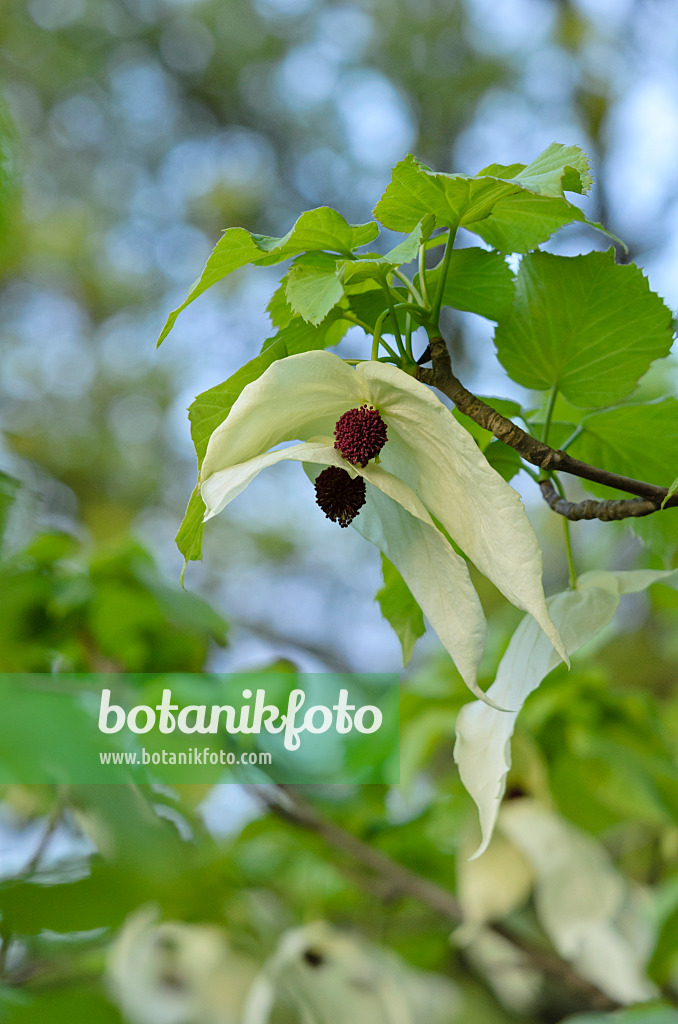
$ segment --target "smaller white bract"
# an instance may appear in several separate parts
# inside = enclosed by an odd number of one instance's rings
[[[213,924],[196,924],[179,921],[161,921],[158,908],[152,905],[143,905],[129,915],[108,949],[106,961],[106,982],[111,995],[129,1024],[240,1024],[246,998],[257,974],[256,965],[231,948],[223,928]]]
[[[234,499],[261,470],[282,460],[302,461],[315,481],[323,467],[335,467],[365,481],[365,500],[350,523],[396,566],[470,689],[485,700],[475,678],[486,640],[486,622],[466,565],[434,520],[513,604],[533,615],[563,659],[568,657],[548,613],[542,586],[542,554],[517,492],[491,467],[472,438],[428,388],[398,368],[375,361],[363,361],[355,369],[327,351],[315,351],[281,359],[243,389],[225,421],[211,435],[200,475],[201,491],[209,520]],[[335,447],[335,427],[342,414],[365,405],[378,411],[387,428],[387,439],[377,459],[364,465],[349,463]],[[272,447],[294,439],[303,442],[271,452]]]
[[[461,1018],[463,1003],[457,987],[444,976],[416,969],[395,954],[355,936],[343,932],[324,921],[316,921],[283,933],[274,954],[267,962],[250,992],[241,1024],[265,1024],[278,1019],[275,1006],[295,1007],[303,1021],[315,1024],[417,1024],[420,1020],[432,1024],[448,1024]]]

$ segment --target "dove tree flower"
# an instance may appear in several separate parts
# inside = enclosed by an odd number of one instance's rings
[[[153,905],[143,905],[129,915],[107,951],[105,977],[110,994],[129,1024],[239,1024],[248,994],[257,974],[256,965],[231,947],[224,931],[217,925],[188,923],[181,921],[159,921],[159,909]]]
[[[385,254],[361,251],[379,234],[377,223],[351,224],[328,207],[304,212],[285,236],[271,239],[234,226],[226,230],[185,302],[169,316],[158,342],[167,336],[180,312],[208,288],[239,268],[293,261],[266,307],[276,334],[265,340],[259,353],[226,380],[198,396],[188,412],[201,475],[176,539],[187,562],[201,557],[203,523],[230,502],[263,467],[285,459],[304,462],[315,483],[317,503],[340,528],[351,525],[381,550],[397,571],[385,564],[384,586],[377,598],[399,637],[406,661],[413,641],[423,630],[422,610],[477,696],[476,673],[485,640],[485,620],[458,546],[510,601],[530,613],[555,657],[568,657],[547,610],[541,583],[541,554],[517,494],[490,466],[495,459],[510,479],[526,460],[548,477],[534,476],[552,510],[569,518],[622,518],[646,515],[678,501],[664,488],[615,473],[578,458],[618,431],[633,437],[644,432],[668,437],[658,464],[671,464],[670,434],[657,427],[660,416],[678,416],[678,406],[604,411],[575,421],[561,451],[549,447],[548,436],[558,395],[578,409],[619,401],[629,394],[652,360],[667,355],[672,341],[671,314],[637,269],[616,264],[613,251],[568,258],[533,251],[563,224],[587,219],[564,193],[585,194],[592,183],[586,156],[578,147],[553,144],[529,164],[490,165],[473,176],[435,173],[410,155],[399,163],[373,215],[390,230],[409,234]],[[518,384],[549,393],[542,409],[521,409],[516,402],[503,402],[507,415],[467,391],[454,375],[439,321],[444,305],[495,320],[498,358]],[[556,469],[642,497],[571,505],[554,490]],[[371,358],[356,367],[328,353],[353,324],[370,338]],[[471,420],[490,461],[425,384],[439,389]],[[493,249],[455,247],[459,226],[479,235]],[[507,416],[519,416],[542,435],[540,441]],[[515,276],[505,259],[508,253],[524,254]],[[444,246],[438,265],[427,266],[427,257]],[[422,330],[428,346],[416,354]],[[577,572],[570,558],[571,583]]]
[[[548,614],[542,584],[541,552],[519,496],[487,462],[474,440],[430,390],[401,369],[371,359],[353,367],[327,351],[312,351],[277,361],[243,389],[223,423],[211,435],[201,470],[200,486],[208,520],[223,510],[264,468],[286,460],[301,462],[316,485],[317,501],[326,514],[342,526],[352,525],[396,566],[469,687],[478,696],[485,699],[475,677],[486,639],[486,622],[465,561],[455,550],[450,538],[513,604],[532,615],[562,658],[567,654]],[[289,441],[299,442],[283,448],[274,447]]]
[[[319,920],[285,932],[251,990],[243,1016],[243,1024],[270,1024],[276,1003],[295,1006],[303,1020],[324,1024],[411,1024],[422,1018],[430,1024],[445,1024],[456,1019],[464,1003],[456,985],[442,975],[417,969],[395,954],[335,928],[326,921]]]

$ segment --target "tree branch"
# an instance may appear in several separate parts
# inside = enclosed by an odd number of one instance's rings
[[[417,378],[424,383],[435,387],[450,398],[461,412],[513,449],[525,460],[545,471],[560,471],[647,499],[642,508],[638,503],[629,502],[625,507],[613,499],[615,514],[611,515],[605,502],[591,502],[589,507],[600,506],[601,515],[568,516],[568,518],[583,518],[622,519],[628,516],[647,515],[660,510],[668,489],[592,466],[570,456],[567,452],[554,449],[533,437],[466,389],[452,371],[448,349],[444,339],[439,335],[430,337],[432,369],[418,367]],[[664,508],[678,507],[678,493],[667,501]]]
[[[597,519],[604,521],[620,520],[631,517],[642,517],[657,511],[657,505],[652,499],[637,497],[629,499],[612,499],[602,500],[588,499],[575,503],[567,500],[559,495],[550,480],[540,480],[539,485],[544,499],[552,510],[567,519],[573,521]]]
[[[445,888],[419,875],[322,816],[298,794],[295,787],[278,785],[274,787],[247,787],[272,813],[293,825],[316,834],[333,850],[347,855],[379,877],[390,896],[410,897],[426,905],[455,927],[463,922],[463,911],[455,896]],[[538,946],[516,933],[501,921],[488,924],[490,929],[509,941],[522,952],[532,967],[583,997],[590,1008],[598,1010],[611,1010],[620,1005],[591,983],[579,976],[569,964],[549,949]]]

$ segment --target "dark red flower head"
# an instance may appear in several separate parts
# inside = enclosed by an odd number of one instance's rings
[[[337,421],[334,433],[336,438],[334,447],[351,464],[365,467],[370,460],[379,454],[387,440],[387,428],[377,409],[365,405],[361,407],[348,410]]]
[[[338,522],[342,528],[347,527],[352,521],[365,503],[365,483],[362,477],[357,476],[352,480],[348,472],[342,468],[330,466],[322,471],[316,479],[315,484],[317,503],[331,521]]]

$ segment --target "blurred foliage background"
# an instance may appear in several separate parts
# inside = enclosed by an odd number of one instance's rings
[[[5,671],[215,671],[289,663],[303,669],[399,669],[399,648],[372,598],[380,583],[380,561],[317,514],[305,480],[286,465],[266,475],[208,530],[205,564],[189,568],[186,594],[177,585],[181,562],[172,540],[195,476],[185,409],[195,394],[225,378],[256,352],[271,329],[263,309],[277,278],[273,270],[242,271],[191,307],[159,354],[153,346],[164,317],[183,297],[223,227],[234,225],[281,236],[304,207],[328,204],[356,222],[368,218],[394,163],[409,149],[437,169],[472,172],[490,162],[527,161],[553,140],[578,143],[592,155],[596,183],[586,212],[623,237],[671,308],[678,306],[678,10],[668,0],[0,0],[0,427],[0,667]],[[6,790],[0,815],[0,1016],[13,1021],[228,1021],[238,1019],[234,979],[253,976],[288,930],[321,918],[353,931],[346,948],[333,931],[305,936],[279,962],[303,971],[310,948],[332,967],[323,1024],[395,1020],[380,1003],[348,1008],[354,956],[388,987],[404,964],[379,959],[385,946],[415,968],[446,978],[440,1021],[560,1021],[573,1012],[614,1008],[624,967],[610,965],[611,986],[602,997],[549,968],[551,941],[537,876],[507,832],[493,861],[466,862],[477,825],[451,759],[454,718],[467,693],[433,640],[424,640],[404,680],[402,787],[338,789],[308,794],[346,832],[454,894],[474,928],[450,943],[451,917],[363,859],[267,810],[262,797],[233,788],[184,792]],[[601,858],[625,891],[645,894],[648,934],[629,939],[653,980],[646,992],[675,1001],[678,982],[678,698],[676,694],[678,595],[657,586],[648,597],[627,599],[615,624],[570,672],[554,671],[519,719],[509,791],[517,806],[537,804],[581,831],[592,842],[561,878],[562,911],[592,859]],[[646,549],[626,525],[575,525],[579,568],[668,564],[676,544]],[[489,328],[461,313],[446,324],[459,373],[482,393],[522,398],[493,360]],[[523,490],[544,546],[547,592],[566,585],[559,521],[541,508],[528,480]],[[518,617],[482,579],[476,579],[492,625],[481,685],[490,681]],[[284,1021],[315,1005],[313,970],[282,996],[275,1012]],[[546,247],[569,255],[605,243],[572,226]],[[666,360],[643,386],[658,395],[675,391],[675,365]],[[122,944],[101,981],[111,933],[133,914]],[[151,902],[180,929],[165,935],[142,906]],[[154,941],[163,960],[133,973]]]

